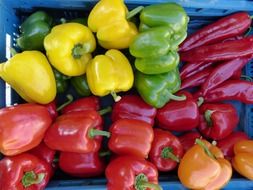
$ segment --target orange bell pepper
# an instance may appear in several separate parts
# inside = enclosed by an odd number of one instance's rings
[[[235,155],[232,160],[232,165],[235,170],[243,176],[251,180],[253,180],[253,140],[244,140],[237,142],[234,146],[234,151]]]
[[[223,187],[228,183],[232,175],[232,167],[229,161],[225,160],[221,150],[217,147],[205,140],[196,139],[196,144],[187,151],[181,160],[179,165],[178,172],[178,176],[182,184],[188,188],[192,189],[205,190],[221,189]]]

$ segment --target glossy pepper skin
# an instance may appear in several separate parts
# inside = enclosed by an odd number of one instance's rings
[[[114,122],[120,119],[133,119],[140,120],[146,122],[152,126],[154,125],[154,120],[157,112],[156,108],[153,107],[144,102],[139,96],[135,95],[126,95],[122,97],[120,101],[115,103],[113,107],[112,116],[112,122]]]
[[[21,190],[25,189],[34,190],[41,190],[45,189],[51,175],[51,169],[49,165],[43,160],[41,160],[35,156],[27,153],[24,153],[19,155],[10,157],[6,157],[0,161],[0,185],[1,189],[6,189],[11,190],[9,189]]]
[[[86,75],[82,75],[80,76],[72,77],[70,80],[71,83],[78,95],[83,96],[90,96],[91,94],[91,92],[89,88]]]
[[[179,164],[178,172],[178,176],[182,184],[186,187],[190,189],[220,189],[226,185],[229,181],[232,175],[232,167],[229,161],[225,159],[220,149],[215,146],[204,140],[197,139],[196,144],[187,151],[184,155]]]
[[[149,158],[152,163],[156,166],[159,171],[170,171],[176,168],[176,167],[183,155],[183,147],[180,142],[178,138],[168,131],[163,130],[159,129],[154,129],[154,140],[153,140],[151,149],[149,154]]]
[[[10,85],[22,98],[28,102],[34,102],[42,104],[47,104],[54,100],[56,95],[56,85],[54,75],[51,67],[45,55],[38,51],[25,51],[14,55],[11,59],[4,63],[0,64],[0,77]]]
[[[53,124],[48,130],[45,136],[44,141],[49,148],[56,150],[67,152],[83,153],[94,152],[99,150],[101,145],[102,137],[97,135],[97,130],[102,130],[102,119],[100,115],[96,111],[90,110],[85,110],[81,111],[76,111],[64,114],[57,118],[57,119]]]
[[[223,153],[226,158],[230,160],[231,160],[234,155],[234,151],[233,149],[235,144],[240,141],[244,140],[248,140],[249,138],[246,133],[245,133],[241,131],[237,131],[230,134],[230,135],[225,138],[218,141],[217,142],[217,147],[219,147]]]
[[[53,121],[58,117],[58,113],[56,105],[56,99],[54,100],[53,101],[49,103],[44,105],[47,109]]]
[[[44,50],[43,41],[46,35],[50,32],[53,20],[52,17],[43,11],[37,11],[32,14],[21,24],[20,29],[21,34],[19,38],[17,40],[17,44],[23,51],[26,50]]]
[[[234,144],[234,153],[235,155],[232,160],[232,164],[234,169],[243,176],[251,180],[253,180],[253,168],[252,170],[253,164],[253,141],[251,140],[241,140],[243,141],[238,141],[238,142]]]
[[[29,150],[39,145],[43,138],[47,130],[50,126],[52,122],[51,117],[46,107],[40,105],[25,103],[27,104],[22,104],[14,106],[3,108],[0,111],[0,152],[7,156],[11,156],[19,154]]]
[[[89,15],[88,20],[88,25],[92,32],[96,32],[96,34],[99,44],[103,47],[107,49],[121,49],[128,48],[134,37],[137,35],[138,31],[134,23],[128,21],[127,18],[128,10],[123,0],[101,0],[94,6]]]
[[[152,126],[147,123],[143,121],[130,119],[120,119],[118,120],[112,124],[109,130],[111,134],[111,136],[108,143],[108,146],[110,150],[118,155],[129,155],[138,157],[143,158],[147,158],[150,150],[152,141],[153,141],[154,135]]]
[[[222,41],[222,40],[236,36],[243,34],[249,28],[251,24],[251,20],[250,15],[246,12],[239,12],[227,16],[220,19],[215,22],[204,27],[187,38],[180,46],[180,51],[187,51],[197,47],[202,46],[207,44],[211,44]]]
[[[117,50],[111,49],[106,52],[105,55],[98,55],[92,59],[87,68],[87,78],[88,84],[92,93],[93,94],[99,96],[104,96],[110,94],[110,92],[113,96],[116,92],[125,91],[129,90],[133,85],[134,77],[132,68],[128,60],[123,53]],[[120,99],[114,97],[117,102]]]
[[[102,157],[100,157],[99,152],[92,152],[83,154],[68,152],[62,152],[60,153],[59,162],[59,167],[66,173],[72,176],[79,177],[93,177],[102,175],[105,169],[105,163]]]
[[[86,67],[88,63],[92,57],[91,53],[95,50],[96,46],[96,42],[94,36],[89,28],[81,24],[77,23],[66,23],[54,26],[49,34],[45,37],[44,41],[44,45],[46,52],[48,58],[51,64],[59,71],[65,75],[70,76],[78,76],[84,74],[86,71]],[[64,48],[64,52],[63,50],[62,46]]]
[[[178,70],[176,68],[175,70],[167,72],[167,73],[155,75],[147,75],[142,73],[138,71],[135,72],[135,86],[138,92],[145,102],[152,106],[156,108],[160,108],[164,106],[165,104],[171,100],[178,100],[180,101],[185,100],[185,97],[179,97],[172,94],[176,92],[180,89],[180,87],[181,83]]]
[[[201,134],[200,133],[196,131],[191,131],[193,132],[188,132],[180,136],[178,136],[178,138],[182,146],[183,146],[184,152],[188,152],[186,151],[188,150],[195,144],[195,140],[198,138],[201,138]]]
[[[236,110],[233,105],[229,104],[220,103],[212,104],[206,104],[208,103],[204,104],[200,107],[200,123],[198,127],[200,133],[204,135],[205,137],[210,138],[214,140],[219,140],[226,137],[232,133],[232,132],[236,127],[239,121],[239,117]]]
[[[199,109],[197,101],[194,100],[192,96],[189,92],[184,91],[179,93],[179,95],[187,97],[186,98],[186,100],[182,101],[171,101],[166,104],[166,105],[159,109],[158,108],[156,119],[159,127],[167,130],[174,131],[182,132],[183,131],[187,131],[196,128],[199,124]]]
[[[107,189],[110,190],[117,190],[121,189],[128,190],[140,190],[148,188],[151,189],[157,190],[161,190],[161,188],[157,185],[158,183],[158,172],[155,166],[151,163],[142,158],[138,158],[131,156],[119,156],[110,162],[107,167],[105,173],[107,180]]]

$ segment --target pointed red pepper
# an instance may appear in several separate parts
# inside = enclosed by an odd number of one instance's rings
[[[120,119],[115,122],[112,125],[109,130],[111,134],[111,136],[108,143],[109,149],[113,152],[119,155],[132,155],[143,158],[147,158],[149,153],[154,136],[153,129],[151,125],[143,121],[130,119]]]
[[[0,152],[3,154],[8,156],[15,155],[25,152],[39,145],[43,139],[45,134],[47,130],[50,126],[52,122],[52,119],[46,107],[41,105],[26,103],[0,109]]]
[[[198,128],[201,134],[208,138],[210,138],[214,140],[219,140],[224,138],[231,134],[232,132],[236,127],[239,121],[239,117],[236,110],[233,105],[229,104],[220,103],[218,104],[203,104],[200,108],[200,124]]]
[[[142,190],[147,189],[158,190],[162,190],[162,189],[158,184],[158,172],[155,166],[150,162],[149,162],[142,158],[138,158],[131,156],[120,156],[111,161],[108,165],[105,172],[108,183],[107,184],[107,189],[110,190]]]
[[[170,171],[176,168],[176,167],[183,155],[183,147],[178,138],[168,131],[165,131],[161,129],[154,129],[154,140],[153,140],[151,149],[149,154],[149,158],[152,163],[156,166],[159,171]]]
[[[172,101],[168,102],[165,106],[158,110],[156,118],[158,123],[158,127],[168,130],[181,132],[183,131],[187,131],[193,129],[197,127],[199,123],[199,114],[198,102],[194,100],[192,96],[189,92],[183,91],[179,93],[178,94],[186,96],[186,100],[182,101]],[[201,104],[200,100],[199,104]]]
[[[196,131],[191,131],[193,132],[189,132],[182,135],[178,137],[181,144],[182,144],[184,151],[185,152],[191,148],[195,143],[195,141],[196,139],[201,137],[201,134],[200,133]]]
[[[41,160],[35,156],[27,153],[24,153],[19,155],[10,157],[6,157],[0,161],[0,188],[3,190],[22,190],[26,189],[33,190],[41,190],[45,189],[51,175],[51,169],[48,163],[47,163],[43,160]]]
[[[148,123],[153,126],[154,124],[154,120],[157,110],[142,100],[139,96],[135,95],[125,95],[124,97],[123,95],[120,101],[115,103],[113,107],[112,116],[112,121],[114,122],[118,120],[119,119],[125,119],[123,118],[130,119],[135,119],[147,122]]]

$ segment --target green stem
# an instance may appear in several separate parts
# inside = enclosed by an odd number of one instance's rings
[[[143,10],[144,7],[143,6],[139,6],[129,12],[128,13],[126,17],[127,20],[131,19],[133,17]]]
[[[162,151],[161,153],[161,157],[167,159],[168,159],[168,158],[173,160],[174,161],[178,163],[180,162],[180,160],[173,152],[173,148],[169,147],[165,147]]]
[[[101,157],[110,156],[111,155],[111,151],[107,150],[109,151],[103,151],[99,152],[99,156]]]
[[[204,116],[208,126],[211,127],[212,125],[212,123],[211,116],[214,111],[210,110],[206,110],[204,114]]]
[[[186,100],[186,96],[185,95],[177,96],[170,93],[169,96],[170,99],[173,100],[178,101],[182,101]]]
[[[61,24],[67,23],[67,20],[65,18],[61,18],[60,20]]]
[[[60,111],[61,110],[66,106],[72,102],[74,98],[73,97],[73,96],[69,94],[66,96],[68,100],[66,100],[68,101],[62,104],[62,105],[58,107],[56,111]]]
[[[148,182],[148,179],[146,175],[142,173],[141,173],[135,177],[135,189],[138,190],[146,190],[147,188],[155,190],[162,190],[162,186],[161,188],[158,184],[155,184]]]
[[[241,75],[241,78],[246,80],[250,82],[252,82],[253,80],[250,76],[245,75]]]
[[[98,111],[101,116],[106,114],[112,111],[112,107],[110,106],[107,107],[103,109]]]
[[[12,57],[16,55],[18,53],[15,49],[11,47],[10,50],[10,52]]]
[[[117,102],[121,100],[121,97],[116,94],[116,92],[112,91],[111,94],[115,102]]]
[[[204,149],[205,153],[210,157],[214,159],[216,159],[214,155],[213,155],[205,144],[204,142],[197,138],[195,141],[195,143],[199,145],[200,147]]]
[[[250,18],[253,19],[253,15],[251,15]]]
[[[111,134],[110,133],[110,132],[100,130],[93,128],[91,128],[88,132],[88,134],[90,138],[94,138],[96,136],[107,136],[105,137],[109,138]]]
[[[245,32],[244,37],[247,37],[251,32],[252,31],[252,27],[250,27],[246,33]]]
[[[43,173],[35,174],[34,171],[29,171],[31,172],[26,172],[22,178],[22,183],[25,188],[26,188],[34,184],[38,184],[42,182],[45,177],[45,173]]]
[[[72,50],[72,56],[76,59],[80,59],[82,56],[83,55],[86,53],[89,53],[90,49],[90,45],[88,44],[83,44],[77,43],[79,44],[76,44]]]
[[[203,97],[199,97],[197,103],[198,107],[200,107],[204,102],[204,98]]]

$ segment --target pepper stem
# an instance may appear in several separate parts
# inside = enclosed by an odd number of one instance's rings
[[[68,21],[64,18],[61,18],[60,21],[62,24],[66,23]]]
[[[180,161],[180,160],[173,152],[173,148],[169,147],[165,147],[162,151],[161,153],[161,157],[167,159],[171,159],[176,162],[179,163]]]
[[[105,131],[96,129],[95,128],[91,128],[88,132],[88,134],[90,138],[94,138],[96,136],[106,136],[108,139],[110,136],[110,132]]]
[[[171,93],[170,92],[169,97],[171,100],[179,101],[183,101],[186,100],[186,96],[185,95],[177,96]]]
[[[250,76],[245,75],[241,75],[241,78],[246,80],[250,82],[252,82],[253,80]]]
[[[146,175],[142,173],[140,173],[140,174],[136,176],[135,181],[135,189],[138,190],[146,190],[146,188],[149,188],[155,190],[162,190],[162,187],[161,187],[157,184],[152,183],[148,182],[148,179]]]
[[[204,114],[204,116],[208,126],[211,127],[212,125],[212,123],[211,116],[214,111],[210,110],[206,110]]]
[[[200,107],[204,102],[204,98],[203,97],[199,97],[197,103],[198,107]]]
[[[205,144],[204,142],[197,138],[195,141],[195,143],[199,145],[200,147],[204,149],[205,153],[210,157],[214,159],[217,159],[215,157],[208,148]]]
[[[74,98],[73,97],[73,96],[69,94],[66,96],[68,100],[66,100],[68,101],[64,103],[57,108],[56,111],[60,111],[61,110],[66,106],[72,102]]]
[[[30,172],[26,172],[22,178],[22,183],[25,188],[26,188],[34,184],[38,184],[42,182],[45,177],[45,173],[40,173],[36,175],[34,172],[35,171],[28,171]]]
[[[244,37],[246,37],[251,33],[252,29],[252,27],[249,27],[248,31],[244,34]],[[250,17],[253,18],[253,16]]]
[[[111,151],[107,150],[109,151],[103,151],[99,152],[99,156],[101,157],[110,156],[111,155]]]
[[[15,49],[11,47],[10,50],[11,56],[13,56],[17,54],[18,53]]]
[[[112,91],[111,94],[115,102],[117,102],[121,100],[121,96],[119,96],[115,93],[117,92]]]
[[[106,114],[112,111],[112,107],[110,106],[107,107],[103,109],[98,111],[98,112],[101,116]]]
[[[83,44],[77,43],[79,44],[76,44],[72,50],[72,55],[75,59],[79,59],[81,58],[83,54],[88,53],[89,53],[90,49],[90,45],[88,44]]]
[[[140,12],[141,12],[144,7],[143,6],[139,6],[135,8],[129,12],[128,13],[126,16],[127,21],[128,20],[135,16],[136,15]]]

